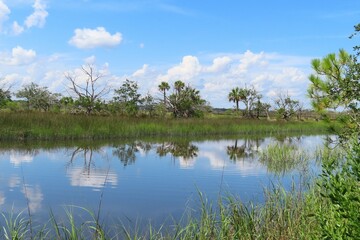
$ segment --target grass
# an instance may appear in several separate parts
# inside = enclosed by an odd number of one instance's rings
[[[0,112],[0,140],[25,140],[29,139],[48,140],[91,139],[102,139],[140,137],[150,136],[157,137],[172,136],[187,137],[242,134],[240,135],[265,134],[313,133],[323,133],[327,131],[327,126],[323,123],[314,121],[302,122],[266,121],[268,120],[251,120],[231,118],[213,118],[191,119],[170,119],[148,118],[129,118],[114,116],[95,116],[73,115],[54,113],[25,112],[13,113],[6,113]]]
[[[123,223],[105,224],[99,223],[98,218],[92,211],[79,207],[69,207],[65,209],[66,215],[66,220],[59,220],[51,213],[48,221],[43,225],[36,226],[30,230],[29,219],[20,213],[14,217],[13,214],[8,215],[2,214],[6,222],[4,231],[0,232],[0,239],[127,239],[157,239],[161,240],[170,239],[283,239],[317,239],[319,235],[319,227],[316,219],[311,217],[312,210],[317,202],[312,200],[316,193],[310,192],[305,194],[301,191],[294,188],[287,192],[281,186],[274,186],[264,192],[266,198],[265,203],[256,205],[249,203],[245,203],[231,195],[224,196],[216,203],[209,202],[204,194],[199,191],[199,206],[194,209],[187,209],[182,219],[169,225],[164,224],[156,228],[149,224],[144,228],[140,228],[138,222],[128,225]],[[75,208],[86,213],[89,219],[79,222],[79,218],[74,212]]]
[[[265,150],[260,153],[259,161],[263,164],[267,166],[268,171],[273,172],[277,174],[283,174],[290,171],[295,169],[301,166],[307,166],[310,159],[310,157],[304,149],[300,149],[298,146],[294,145],[287,144],[283,144],[275,143],[277,144],[272,144],[268,146]],[[321,152],[317,153],[321,155]]]

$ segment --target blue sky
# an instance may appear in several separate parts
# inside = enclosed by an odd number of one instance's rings
[[[84,64],[92,64],[107,76],[101,82],[116,89],[127,79],[137,81],[143,94],[148,92],[156,96],[160,96],[156,86],[162,81],[172,83],[179,79],[200,90],[201,94],[214,107],[233,107],[233,103],[228,102],[227,97],[230,90],[235,87],[253,86],[263,94],[265,100],[271,103],[278,93],[286,93],[308,105],[306,91],[309,82],[307,78],[311,72],[310,61],[314,58],[319,58],[343,48],[351,52],[354,45],[359,44],[359,38],[349,39],[349,35],[353,33],[353,26],[360,22],[360,1],[356,0],[299,1],[277,0],[272,1],[260,0],[247,1],[235,0],[176,0],[0,0],[0,78],[3,84],[12,85],[12,92],[31,82],[35,82],[52,90],[67,95],[67,81],[64,76],[66,72],[79,74],[79,68]]]

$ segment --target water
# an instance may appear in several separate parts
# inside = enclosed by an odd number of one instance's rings
[[[134,141],[119,143],[60,143],[54,146],[47,144],[28,145],[0,146],[0,205],[2,212],[18,212],[29,209],[33,217],[41,222],[48,220],[50,211],[61,218],[65,216],[65,209],[78,209],[70,206],[80,206],[96,212],[100,209],[102,219],[129,219],[133,221],[142,220],[161,223],[170,216],[179,219],[186,208],[198,206],[198,190],[205,194],[210,201],[216,202],[219,196],[229,192],[238,196],[243,200],[259,202],[263,201],[263,189],[272,183],[278,181],[288,188],[294,181],[298,183],[306,175],[315,175],[318,171],[318,166],[313,159],[316,149],[323,146],[324,136],[304,136],[288,138],[272,137],[252,139],[242,139],[198,141],[175,140],[169,141],[155,141],[150,142]],[[275,143],[293,145],[298,149],[305,151],[309,156],[309,161],[282,169],[282,163],[276,171],[259,160],[260,153],[266,151],[268,146]]]

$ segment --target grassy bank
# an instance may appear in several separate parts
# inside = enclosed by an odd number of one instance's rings
[[[50,113],[0,113],[0,140],[49,139],[99,139],[122,138],[152,136],[168,136],[191,137],[211,135],[229,135],[240,134],[244,135],[253,134],[277,134],[300,133],[322,133],[326,132],[326,124],[319,122],[291,122],[259,120],[251,120],[228,118],[177,119],[141,118],[128,118],[113,116],[96,116],[70,115]]]

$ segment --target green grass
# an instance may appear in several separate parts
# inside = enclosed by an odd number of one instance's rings
[[[268,146],[265,150],[260,153],[259,161],[263,164],[267,166],[268,171],[273,172],[277,174],[283,174],[290,171],[300,167],[304,167],[307,166],[310,159],[310,157],[307,153],[306,150],[302,149],[295,145],[286,144],[282,144],[276,143],[277,144],[272,144]],[[321,152],[318,153],[321,154]]]
[[[54,113],[28,112],[20,113],[0,113],[0,140],[15,140],[38,139],[42,140],[94,139],[102,139],[140,137],[150,136],[157,137],[173,136],[188,137],[223,135],[281,134],[300,133],[325,133],[328,129],[324,123],[312,121],[306,122],[288,122],[280,121],[250,120],[231,118],[212,118],[190,119],[171,119],[149,118],[129,118],[114,116],[95,116],[73,115]]]
[[[198,206],[194,208],[188,208],[180,220],[158,227],[148,224],[141,228],[139,222],[127,224],[108,220],[106,224],[102,224],[94,213],[84,208],[71,206],[65,209],[66,219],[58,219],[51,212],[49,219],[45,224],[36,226],[30,229],[29,218],[20,213],[16,216],[3,214],[6,224],[0,234],[0,239],[128,239],[157,239],[161,240],[170,239],[205,239],[302,239],[319,239],[319,226],[315,218],[311,217],[314,208],[320,203],[311,199],[316,199],[315,192],[309,192],[305,194],[301,191],[294,188],[287,192],[280,186],[274,186],[265,191],[265,203],[256,205],[249,203],[244,203],[239,199],[231,195],[223,196],[217,203],[209,202],[205,195],[199,192]],[[87,215],[88,220],[78,221],[85,216],[79,217],[74,210],[79,210]]]

